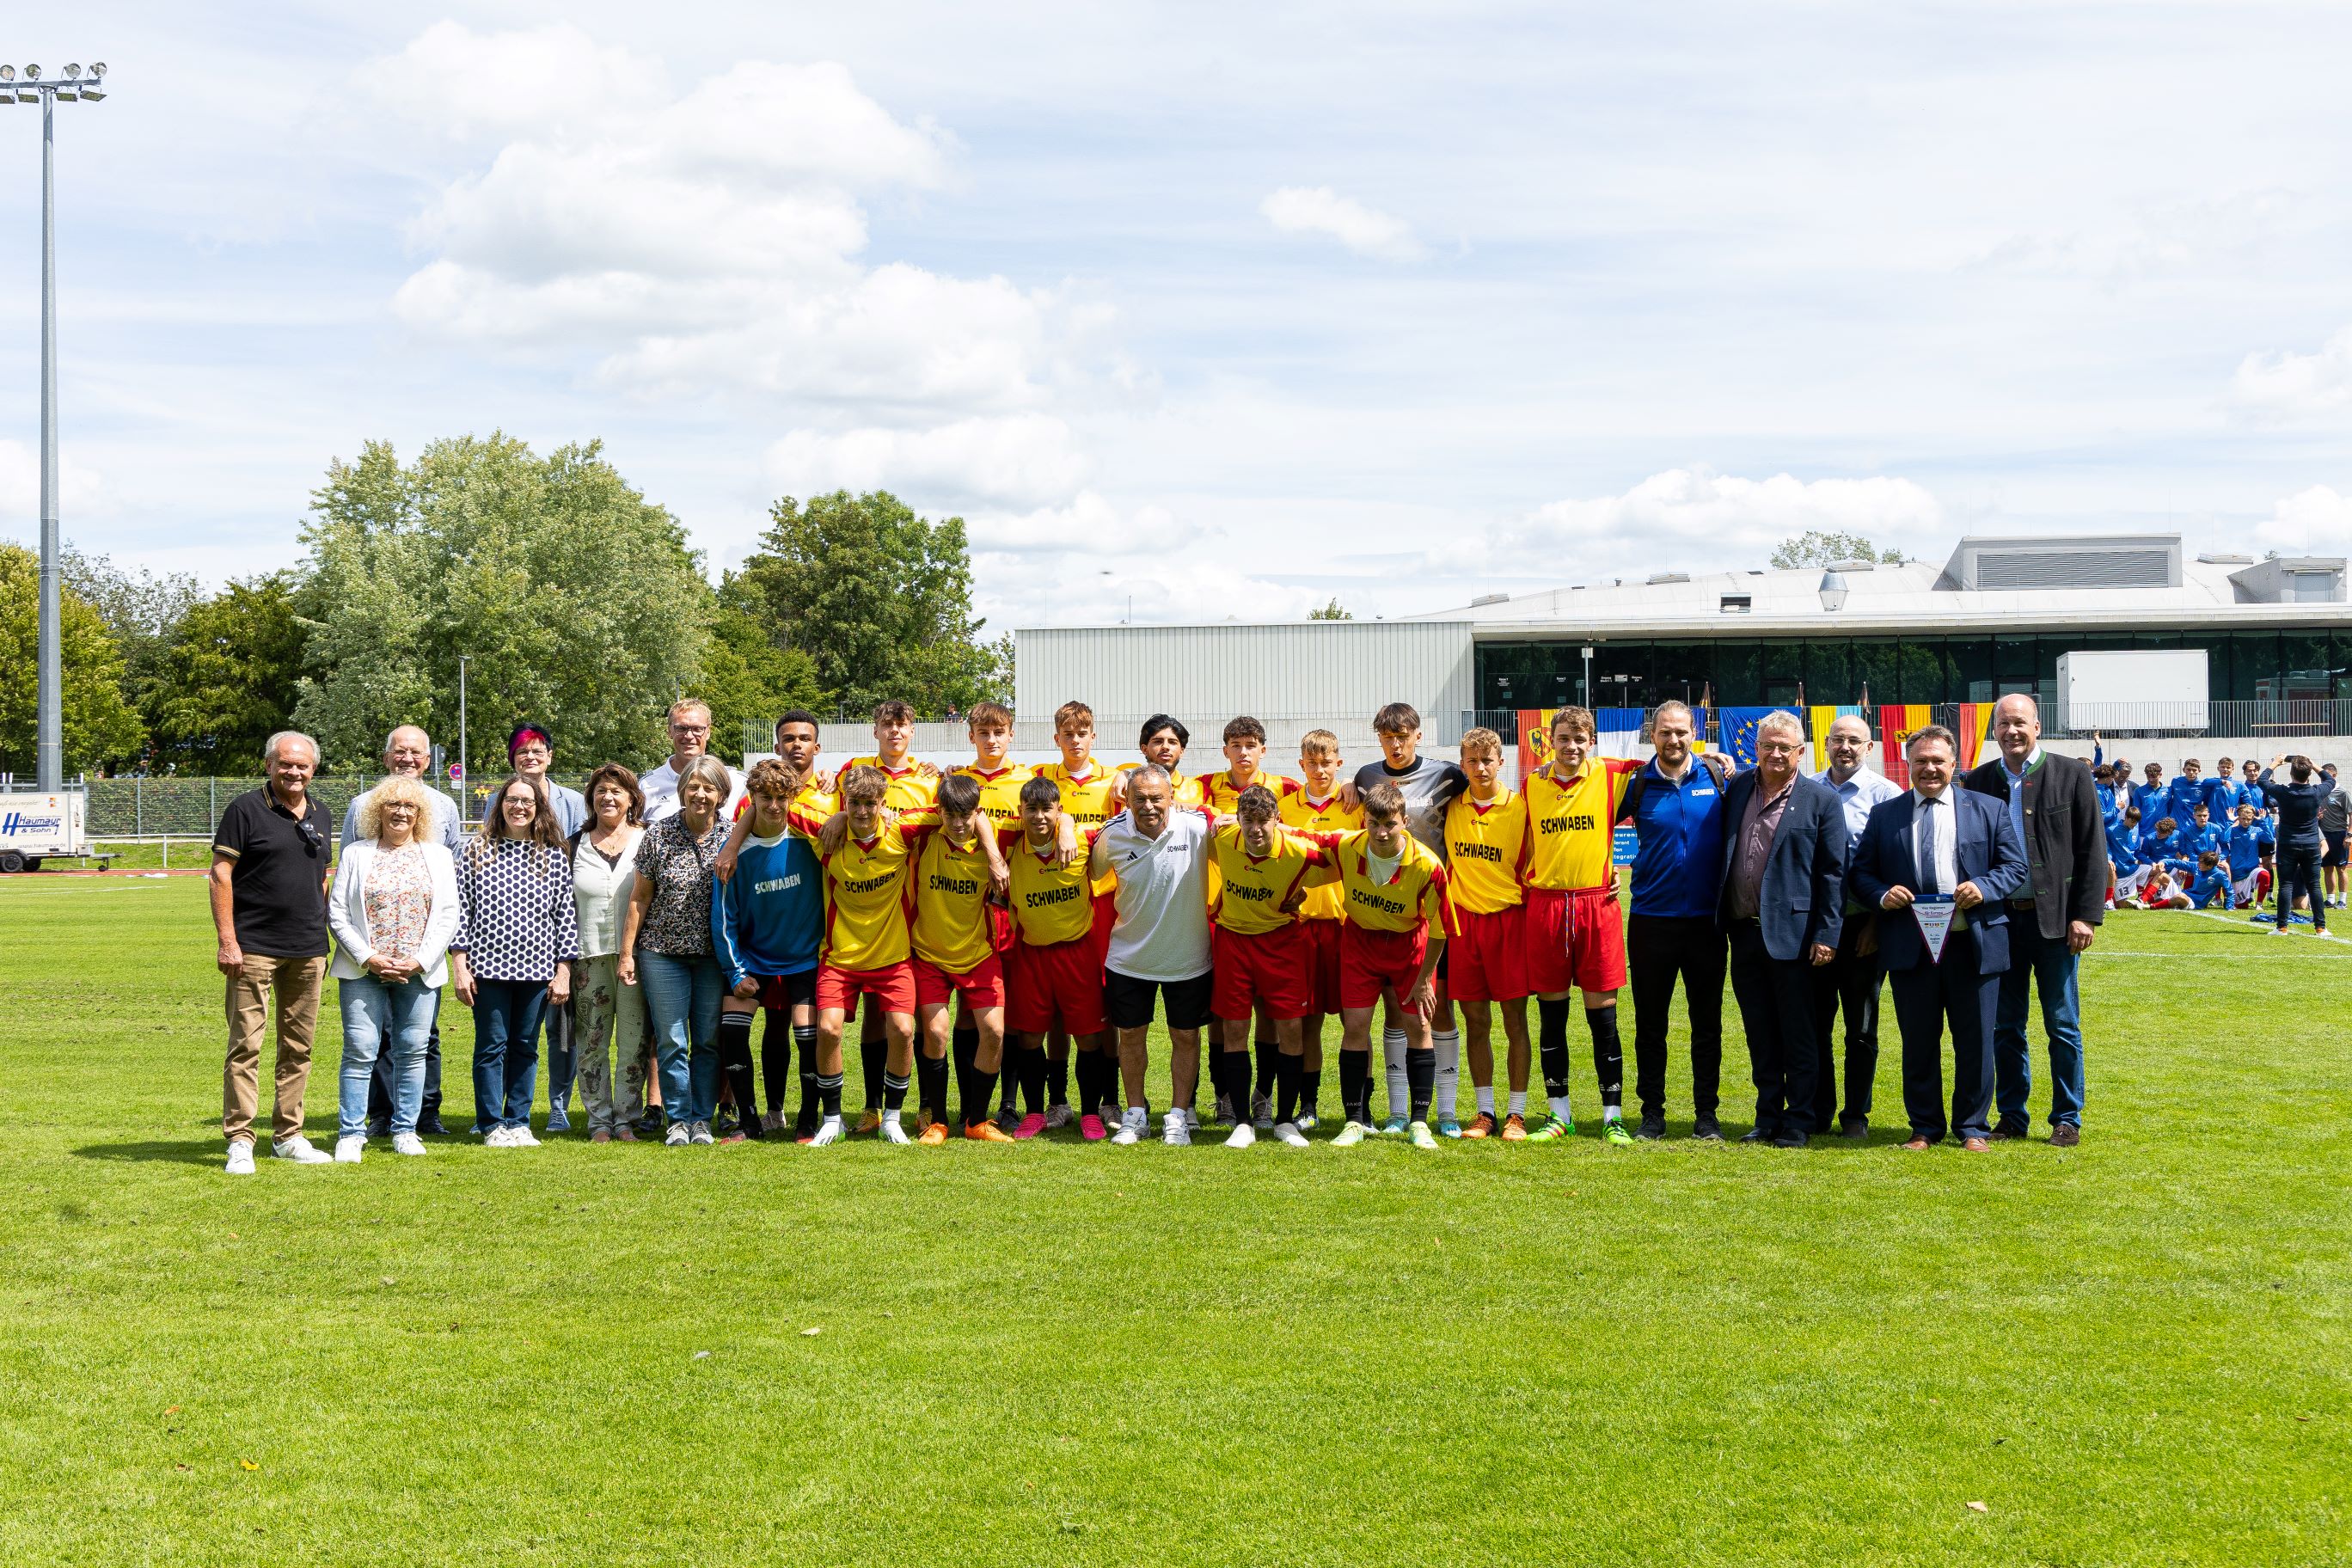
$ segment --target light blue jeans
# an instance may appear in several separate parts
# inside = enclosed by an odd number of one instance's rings
[[[425,985],[419,977],[389,984],[371,974],[338,982],[343,1036],[339,1081],[338,1137],[365,1134],[369,1091],[379,1055],[388,1057],[391,1066],[391,1130],[394,1134],[415,1131],[424,1093],[425,1049],[437,1015],[438,991]]]
[[[719,1072],[716,1035],[727,984],[715,955],[672,956],[640,949],[636,952],[639,984],[652,1022],[667,1117],[671,1123],[707,1121],[714,1117]]]

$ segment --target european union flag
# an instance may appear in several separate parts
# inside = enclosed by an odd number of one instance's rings
[[[1744,770],[1757,767],[1757,729],[1760,721],[1778,710],[1769,706],[1758,707],[1725,707],[1718,710],[1720,745],[1738,768]]]

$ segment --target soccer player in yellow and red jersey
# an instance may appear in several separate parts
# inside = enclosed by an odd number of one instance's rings
[[[1126,807],[1126,779],[1135,769],[1149,763],[1168,772],[1172,790],[1170,810],[1201,809],[1204,803],[1201,781],[1182,775],[1179,765],[1189,744],[1189,729],[1170,714],[1155,714],[1144,721],[1139,732],[1139,748],[1143,753],[1143,763],[1123,763],[1114,772],[1111,811],[1114,816]]]
[[[1574,706],[1559,709],[1550,723],[1551,760],[1523,784],[1533,839],[1526,879],[1527,977],[1538,998],[1539,1053],[1552,1118],[1529,1134],[1538,1141],[1570,1136],[1574,1131],[1569,1087],[1568,1016],[1570,986],[1580,990],[1602,1104],[1604,1138],[1616,1144],[1634,1142],[1622,1121],[1622,1053],[1617,1028],[1618,993],[1626,982],[1626,956],[1613,855],[1612,826],[1639,761],[1599,758],[1596,721],[1591,710]]]
[[[1002,1056],[1006,993],[989,899],[1005,886],[1005,868],[997,849],[995,831],[979,813],[979,786],[968,775],[955,774],[939,782],[936,797],[938,826],[902,826],[901,831],[914,845],[914,910],[910,936],[915,991],[915,1020],[920,1032],[921,1055],[918,1061],[919,1100],[927,1120],[917,1142],[937,1146],[949,1137],[946,1100],[952,1003],[974,1028],[974,1056],[958,1091],[966,1117],[965,1136],[975,1141],[1004,1141],[1005,1135],[972,1111],[990,1096]]]
[[[1323,1068],[1322,1028],[1327,1016],[1339,1014],[1339,940],[1343,900],[1339,884],[1330,881],[1309,886],[1301,911],[1310,950],[1311,1011],[1301,1020],[1302,1062],[1299,1111],[1295,1122],[1302,1132],[1314,1130]],[[1349,804],[1341,792],[1341,759],[1337,736],[1326,730],[1314,730],[1300,738],[1302,787],[1280,799],[1280,818],[1286,830],[1311,836],[1351,832],[1364,826],[1362,808]],[[1262,1063],[1256,1094],[1262,1098],[1268,1089]]]
[[[1268,738],[1260,721],[1247,715],[1234,718],[1224,726],[1222,743],[1227,769],[1199,779],[1202,805],[1218,826],[1233,821],[1239,795],[1254,784],[1268,788],[1279,803],[1298,792],[1298,781],[1262,771]],[[1255,1016],[1255,1048],[1256,1074],[1255,1091],[1229,1098],[1220,1086],[1213,1119],[1250,1120],[1258,1131],[1272,1131],[1275,1126],[1273,1100],[1279,1054],[1275,1017],[1261,1005]]]
[[[1253,1014],[1260,1006],[1271,1015],[1276,1037],[1279,1099],[1273,1132],[1284,1143],[1303,1147],[1307,1141],[1294,1123],[1303,1056],[1299,1020],[1312,1008],[1311,952],[1299,913],[1308,876],[1328,863],[1324,850],[1304,837],[1283,831],[1275,794],[1262,784],[1252,784],[1235,799],[1234,820],[1214,831],[1208,845],[1208,893],[1212,921],[1213,1014],[1221,1021],[1222,1048],[1213,1059],[1213,1083],[1238,1105],[1248,1098],[1249,1079],[1248,1035]],[[1227,1147],[1249,1148],[1257,1137],[1250,1117],[1238,1114]]]
[[[953,771],[972,779],[981,787],[980,811],[996,832],[1021,825],[1020,792],[1033,770],[1009,760],[1013,731],[1013,715],[1008,708],[990,700],[973,704],[967,715],[968,736],[973,748],[974,761]],[[998,1126],[1009,1133],[1018,1123],[1015,1075],[1006,1073],[1003,1079],[1003,1108]],[[968,1037],[961,1030],[956,1044],[959,1062],[962,1059]]]
[[[1097,734],[1094,713],[1088,705],[1076,700],[1062,704],[1054,713],[1055,740],[1063,760],[1036,768],[1036,775],[1051,780],[1057,787],[1061,811],[1077,833],[1090,837],[1112,816],[1113,772],[1091,755]],[[1047,1127],[1058,1128],[1073,1120],[1068,1100],[1071,1042],[1067,1030],[1055,1026],[1047,1035]],[[1116,878],[1107,876],[1093,887],[1094,934],[1098,959],[1107,952],[1110,931],[1116,918],[1116,903],[1108,895],[1115,887]],[[1107,1091],[1115,1097],[1118,1089],[1115,1065]]]
[[[1460,764],[1468,786],[1444,809],[1444,842],[1456,927],[1446,962],[1446,989],[1460,1011],[1478,1112],[1458,1135],[1476,1140],[1496,1133],[1491,1038],[1492,1006],[1502,1007],[1512,1094],[1499,1134],[1507,1141],[1525,1140],[1524,1100],[1528,1061],[1524,883],[1532,838],[1525,797],[1501,785],[1502,745],[1496,731],[1475,727],[1460,742]],[[1449,1131],[1443,1106],[1440,1131]]]
[[[1363,791],[1364,829],[1342,836],[1336,849],[1341,900],[1339,1006],[1342,1019],[1341,1080],[1345,1124],[1333,1143],[1353,1147],[1370,1133],[1370,1037],[1374,1009],[1383,1005],[1404,1033],[1402,1074],[1408,1089],[1389,1110],[1417,1148],[1437,1147],[1428,1121],[1436,1069],[1429,1026],[1437,1005],[1437,980],[1452,915],[1446,870],[1440,858],[1409,830],[1406,798],[1395,784],[1382,779]]]
[[[934,805],[940,777],[937,768],[908,757],[914,721],[913,709],[903,700],[887,700],[875,708],[873,728],[877,751],[872,754],[854,757],[839,770],[829,793],[837,796],[841,782],[857,766],[874,766],[889,781],[884,805],[894,812],[921,811]],[[862,1007],[859,1034],[866,1109],[856,1131],[866,1134],[878,1130],[881,1120],[881,1088],[885,1074],[886,1030],[878,1005],[869,999]]]
[[[864,768],[852,771],[842,784],[842,815],[820,824],[795,811],[794,826],[815,833],[826,887],[825,932],[816,984],[819,1070],[824,1117],[811,1143],[824,1146],[843,1137],[840,1106],[843,1028],[847,1013],[861,995],[876,996],[884,1013],[887,1046],[881,1132],[891,1143],[911,1142],[898,1122],[912,1068],[916,989],[911,960],[909,875],[914,858],[906,829],[918,822],[888,820],[883,804],[889,783],[878,770]]]
[[[1047,1119],[1034,1109],[1047,1071],[1044,1043],[1048,1034],[1058,1030],[1076,1042],[1080,1100],[1078,1124],[1087,1141],[1100,1141],[1108,1134],[1099,1111],[1117,1073],[1104,1006],[1103,959],[1095,936],[1094,884],[1082,847],[1089,847],[1100,826],[1082,829],[1062,810],[1059,785],[1039,773],[1022,786],[1023,826],[1003,832],[1001,842],[1009,858],[1011,922],[1014,939],[1007,953],[1007,1022],[1016,1042],[1015,1060],[1032,1109],[1014,1130],[1014,1137],[1029,1138],[1047,1129]]]

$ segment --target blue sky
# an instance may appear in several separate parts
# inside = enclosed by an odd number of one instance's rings
[[[741,556],[773,495],[878,484],[971,521],[983,609],[1001,625],[1137,618],[1290,617],[1334,594],[1360,614],[1403,614],[1635,570],[1759,564],[1773,540],[1806,527],[1843,527],[1936,557],[1969,530],[2180,528],[2199,549],[2352,550],[2352,16],[2345,6],[2238,5],[1149,6],[140,5],[98,3],[14,19],[0,45],[16,62],[108,59],[113,97],[59,109],[67,534],[87,548],[215,580],[291,562],[306,499],[331,457],[499,426],[543,446],[593,437],[719,567]],[[37,416],[37,114],[0,115],[0,534],[31,537]]]

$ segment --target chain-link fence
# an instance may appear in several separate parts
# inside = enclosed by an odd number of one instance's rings
[[[223,810],[238,795],[261,785],[261,778],[134,777],[88,780],[85,832],[89,838],[211,837]],[[331,822],[340,824],[350,801],[380,782],[375,775],[313,779],[309,792],[326,810]],[[497,780],[486,778],[462,790],[461,813],[467,823],[478,821],[485,800]],[[553,782],[579,789],[585,784],[586,775],[550,774]],[[460,799],[458,786],[430,785],[453,799]]]

